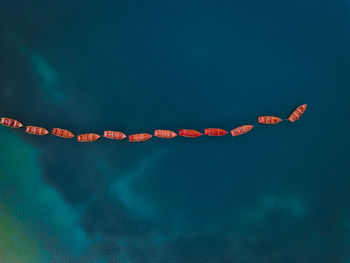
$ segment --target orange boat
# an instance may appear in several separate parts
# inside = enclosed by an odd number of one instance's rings
[[[288,120],[292,123],[299,119],[301,116],[305,111],[307,107],[307,104],[304,104],[300,106],[293,111],[293,113],[289,116]]]
[[[259,117],[258,118],[258,123],[265,124],[274,124],[278,123],[282,121],[282,119],[274,116],[261,116]]]
[[[140,134],[129,135],[129,141],[132,142],[138,142],[145,141],[151,138],[152,136],[151,134],[145,133],[138,133]]]
[[[124,133],[117,131],[104,131],[104,135],[102,135],[106,138],[118,140],[122,140],[126,138],[127,137]]]
[[[82,134],[77,136],[78,142],[90,142],[98,140],[100,137],[100,135],[94,133],[90,133],[88,134]]]
[[[23,124],[20,122],[16,120],[10,118],[2,117],[1,116],[0,123],[2,124],[9,127],[15,128],[19,128],[23,127]]]
[[[248,132],[255,126],[251,125],[245,125],[238,127],[232,130],[231,131],[231,135],[233,136],[237,136]]]
[[[207,128],[204,130],[204,134],[210,136],[223,136],[227,134],[228,133],[227,131],[220,128]]]
[[[44,128],[40,127],[32,126],[26,126],[25,128],[25,132],[35,135],[46,135],[50,132]]]
[[[178,135],[174,132],[170,130],[156,130],[154,131],[154,135],[155,137],[164,138],[173,138],[177,136]]]
[[[76,136],[71,132],[67,130],[59,128],[53,128],[51,132],[51,134],[52,134],[59,137],[66,138],[72,138]]]
[[[203,134],[198,131],[190,129],[180,129],[179,131],[179,135],[184,137],[188,137],[193,138],[198,137],[202,135]]]

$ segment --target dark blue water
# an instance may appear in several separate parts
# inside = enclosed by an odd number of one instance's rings
[[[350,37],[350,2],[344,0],[248,1],[93,1],[19,1],[1,0],[0,5],[0,115],[15,118],[28,125],[66,128],[78,133],[119,130],[129,134],[167,129],[221,127],[228,130],[244,124],[254,123],[258,115],[274,115],[285,118],[299,105],[307,103],[309,108],[300,120],[292,124],[285,122],[272,126],[258,126],[248,134],[238,137],[201,137],[197,139],[177,138],[170,140],[153,139],[143,143],[114,142],[105,139],[95,143],[82,144],[52,136],[39,137],[28,135],[23,131],[0,127],[0,262],[135,263],[144,262],[191,263],[238,262],[243,263],[350,262],[350,204],[348,160],[349,135]]]

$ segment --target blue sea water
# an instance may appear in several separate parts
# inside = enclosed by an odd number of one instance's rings
[[[216,138],[203,136],[197,139],[177,138],[170,140],[152,139],[143,143],[114,142],[104,139],[94,143],[82,144],[52,136],[31,136],[23,131],[0,127],[0,262],[131,263],[219,263],[292,263],[299,262],[350,263],[349,139],[350,35],[350,2],[344,0],[248,1],[179,0],[175,1],[33,1],[1,0],[0,5],[0,115],[15,118],[28,125],[65,128],[80,133],[120,130],[128,134],[164,129],[191,128],[201,130],[207,127],[220,127],[228,130],[244,124],[254,123],[258,115],[274,115],[285,118],[299,105],[307,103],[308,109],[299,121],[292,124],[285,122],[271,126],[258,126],[245,136]]]

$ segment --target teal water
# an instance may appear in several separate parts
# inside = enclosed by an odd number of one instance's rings
[[[155,129],[169,129],[219,127],[229,130],[243,124],[254,123],[258,115],[274,115],[285,118],[299,105],[307,103],[309,108],[300,120],[292,124],[285,122],[272,126],[258,126],[245,136],[214,138],[205,136],[196,139],[178,138],[171,140],[153,139],[143,143],[118,142],[103,140],[95,143],[79,144],[74,140],[65,140],[52,136],[38,137],[0,126],[0,262],[53,262],[134,263],[145,262],[190,263],[238,262],[243,263],[350,262],[350,206],[348,156],[350,62],[350,6],[348,0],[325,1],[307,0],[287,1],[133,1],[16,1],[2,0],[0,4],[0,115],[12,117],[28,125],[66,128],[76,133],[99,132],[116,129],[126,133],[151,132]]]

